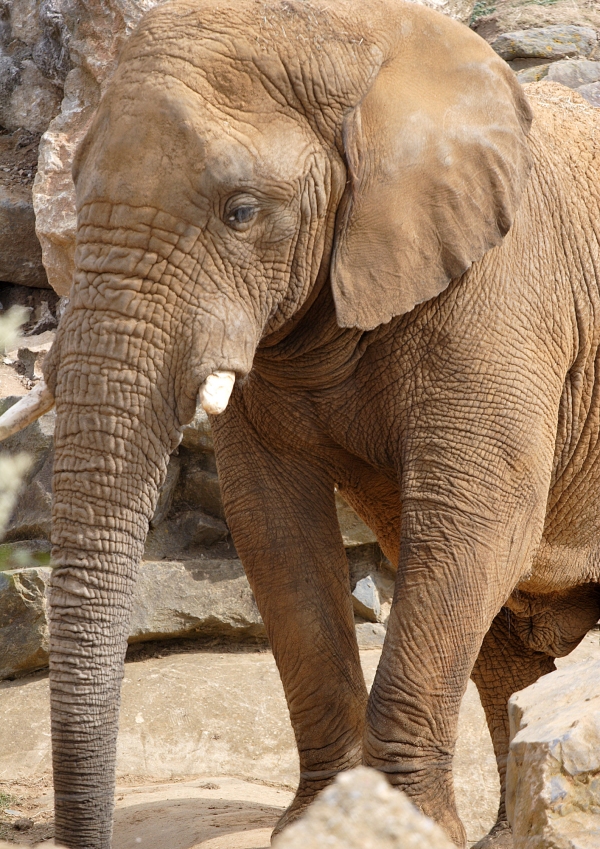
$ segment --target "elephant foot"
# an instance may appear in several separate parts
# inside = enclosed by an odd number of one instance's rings
[[[271,841],[287,827],[297,819],[302,816],[305,811],[309,806],[312,800],[308,800],[304,802],[296,804],[297,800],[295,798],[292,803],[281,816],[276,825],[271,835]]]
[[[513,849],[513,844],[512,831],[507,821],[498,821],[486,836],[473,845],[472,849]]]
[[[310,781],[302,780],[294,798],[291,804],[282,815],[278,821],[271,835],[271,841],[288,826],[303,815],[306,810],[316,798],[323,789],[328,786],[340,770],[332,770],[330,775],[326,778],[314,781]]]

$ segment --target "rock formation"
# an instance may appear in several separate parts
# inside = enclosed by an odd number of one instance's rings
[[[513,829],[514,849],[597,849],[600,845],[600,662],[595,659],[568,666],[544,676],[531,686],[513,695],[509,701],[511,739],[507,778],[507,811]]]

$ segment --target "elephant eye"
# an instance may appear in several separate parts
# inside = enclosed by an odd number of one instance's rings
[[[256,205],[252,203],[242,202],[238,201],[236,205],[232,204],[226,209],[225,218],[226,223],[231,227],[238,230],[245,229],[248,224],[254,219],[258,211]]]

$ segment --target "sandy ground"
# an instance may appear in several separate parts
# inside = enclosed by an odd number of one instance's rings
[[[267,849],[270,845],[270,835],[274,825],[292,798],[292,791],[231,777],[208,776],[185,782],[148,784],[140,786],[119,785],[117,789],[113,849]],[[27,845],[52,836],[52,794],[47,787],[43,793],[21,798],[20,812],[36,824],[22,832],[12,828],[0,836],[11,842],[22,841]]]
[[[270,652],[238,654],[205,653],[173,655],[127,664],[123,696],[113,849],[269,849],[271,830],[292,797],[297,771],[293,739],[277,674]],[[3,746],[0,755],[0,839],[31,846],[52,837],[52,795],[48,771],[49,739],[47,708],[47,676],[38,676],[0,685],[0,726]],[[454,769],[458,806],[472,844],[490,827],[497,799],[497,782],[489,738],[475,689],[471,684],[463,701]],[[557,662],[561,666],[591,658],[600,659],[600,633],[593,630],[570,656]],[[371,682],[379,656],[379,651],[360,652],[366,679]],[[195,777],[189,778],[191,754],[198,767]]]

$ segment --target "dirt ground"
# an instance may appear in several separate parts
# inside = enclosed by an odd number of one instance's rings
[[[130,783],[120,783],[117,788],[113,846],[117,849],[269,849],[271,830],[293,796],[290,790],[231,777],[210,776],[188,781],[138,785],[133,777]],[[14,784],[10,789],[21,817],[13,819],[22,826],[17,830],[5,813],[0,830],[0,839],[29,846],[52,837],[52,792],[47,782]]]
[[[269,849],[272,828],[292,797],[296,774],[293,738],[272,654],[255,645],[247,651],[197,650],[192,645],[180,647],[159,644],[136,647],[130,654],[124,681],[113,849]],[[49,722],[47,703],[47,674],[41,673],[0,686],[0,718],[5,752],[10,750],[6,764],[0,755],[0,840],[32,846],[53,837],[52,794],[49,772]],[[458,806],[473,844],[489,827],[491,808],[498,804],[493,787],[483,788],[490,781],[491,751],[483,713],[471,684],[463,701],[454,769]],[[593,630],[569,657],[558,660],[558,666],[600,657],[600,631]],[[380,652],[368,651],[360,653],[368,685],[372,680]],[[184,771],[191,752],[192,762],[205,765],[204,774],[177,777],[177,769]],[[160,768],[168,778],[158,778]],[[12,779],[22,769],[21,778]]]

